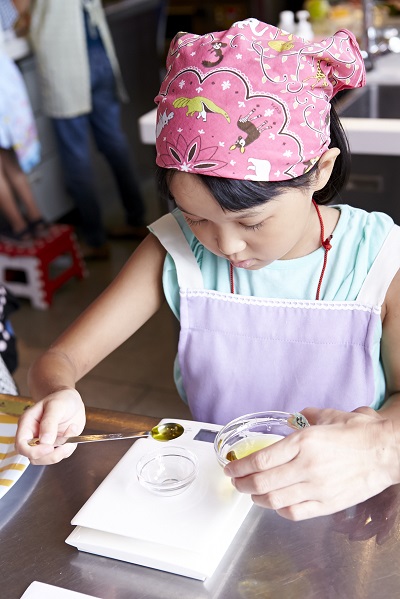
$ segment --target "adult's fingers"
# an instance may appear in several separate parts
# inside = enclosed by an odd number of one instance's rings
[[[375,419],[379,419],[382,417],[374,410],[366,406],[361,406],[350,412],[344,412],[340,410],[330,409],[323,409],[310,407],[304,408],[301,412],[307,419],[311,425],[322,425],[344,423],[345,420],[351,419],[353,414],[358,414],[371,417]]]
[[[249,456],[236,460],[225,466],[224,471],[226,475],[235,478],[247,476],[247,475],[265,471],[287,463],[294,459],[298,453],[297,435],[301,434],[302,430],[298,433],[293,433],[288,437],[279,441],[268,447],[251,454]]]
[[[271,496],[272,493],[279,493],[286,489],[291,488],[295,485],[301,485],[307,482],[307,471],[301,468],[296,468],[294,460],[286,464],[266,470],[235,478],[232,481],[237,490],[243,493],[254,495],[267,495]],[[280,508],[293,502],[293,496],[291,499],[290,492],[286,502],[279,503]],[[297,501],[303,500],[307,497],[298,495]],[[275,506],[273,509],[277,509]]]
[[[331,424],[336,422],[340,413],[343,418],[343,413],[333,409],[323,409],[311,407],[306,408],[301,410],[301,412],[307,419],[311,425],[316,425]]]
[[[266,493],[258,493],[256,484],[256,492],[251,495],[253,501],[256,505],[277,511],[311,499],[307,483],[303,482],[304,483],[297,483],[286,487],[278,488]]]
[[[332,513],[324,504],[318,501],[305,501],[300,503],[292,505],[275,511],[282,517],[289,520],[295,521],[299,521],[321,516],[326,515]]]
[[[361,406],[352,411],[354,412],[353,413],[363,414],[364,415],[369,416],[376,419],[381,419],[382,417],[377,411],[369,407],[365,406]]]

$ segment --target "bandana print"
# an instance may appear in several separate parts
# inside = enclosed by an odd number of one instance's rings
[[[361,87],[365,82],[364,64],[356,40],[350,31],[342,30],[322,41],[310,42],[255,19],[235,23],[228,31],[211,33],[202,36],[186,33],[177,34],[171,44],[167,61],[167,74],[155,100],[158,106],[156,131],[157,165],[167,168],[173,168],[185,172],[245,180],[270,181],[288,180],[306,173],[328,148],[330,143],[330,100],[340,90]]]

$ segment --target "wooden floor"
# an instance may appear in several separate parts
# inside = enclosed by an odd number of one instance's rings
[[[159,312],[122,346],[115,351],[82,380],[77,385],[87,405],[97,407],[131,412],[161,417],[190,418],[189,410],[178,396],[173,380],[173,366],[177,345],[177,323],[166,303]],[[88,263],[89,275],[84,281],[71,280],[56,292],[52,306],[47,311],[43,311],[32,308],[28,300],[21,300],[21,308],[12,317],[12,324],[17,335],[20,364],[14,376],[21,394],[30,395],[25,378],[30,364],[79,314],[107,285],[119,271],[125,262],[138,245],[133,241],[111,241],[111,259],[106,261]],[[150,204],[150,221],[157,217],[157,206],[154,202]]]

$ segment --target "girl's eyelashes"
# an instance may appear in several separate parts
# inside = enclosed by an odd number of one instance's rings
[[[241,227],[242,227],[246,230],[251,231],[256,231],[260,229],[263,225],[264,221],[261,222],[254,225],[246,225],[242,223],[239,223]],[[188,215],[184,215],[184,217],[186,221],[189,226],[195,226],[200,224],[207,221],[206,220],[206,219],[195,220],[191,219]]]
[[[260,229],[263,226],[264,222],[264,221],[261,222],[254,225],[247,225],[241,224],[242,227],[246,230],[256,231]]]
[[[186,221],[189,226],[194,226],[198,225],[203,222],[205,222],[205,219],[201,219],[196,221],[197,220],[192,220],[189,216],[185,215],[184,216],[184,217]]]

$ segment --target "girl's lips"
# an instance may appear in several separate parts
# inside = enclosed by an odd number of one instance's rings
[[[250,268],[255,264],[255,260],[253,259],[250,259],[246,260],[238,262],[231,262],[232,266],[236,268],[241,268],[246,269]]]

